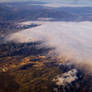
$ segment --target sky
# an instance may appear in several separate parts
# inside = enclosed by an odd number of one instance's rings
[[[88,6],[92,5],[92,0],[0,0],[0,3],[13,2],[17,2],[30,1],[38,1],[43,2],[54,3],[56,4],[52,6],[57,6],[59,5],[55,5],[57,4],[61,5],[60,4],[67,5],[71,4],[69,5],[83,5]],[[47,4],[47,6],[48,6],[48,5]]]
[[[80,1],[84,2],[85,1],[92,1],[92,0],[0,0],[0,2],[10,2],[23,1],[45,1],[49,2],[47,1],[56,2],[60,2],[65,1],[70,2],[73,1],[71,2],[76,1],[74,2]]]
[[[32,0],[0,0],[0,2],[14,2],[19,1],[17,2],[22,1],[34,1]]]

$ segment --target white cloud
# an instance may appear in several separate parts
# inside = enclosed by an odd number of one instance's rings
[[[62,85],[67,86],[65,85],[70,84],[75,81],[78,80],[78,76],[77,75],[78,71],[75,69],[73,69],[69,71],[64,73],[65,74],[59,75],[54,79],[52,80],[56,82],[56,85],[61,86]]]
[[[66,60],[70,60],[74,62],[71,63],[81,63],[85,65],[90,65],[91,68],[92,64],[92,34],[92,22],[86,22],[88,21],[82,22],[52,22],[46,21],[48,22],[40,21],[34,21],[32,22],[31,20],[31,23],[38,24],[42,24],[39,26],[35,27],[24,30],[22,30],[19,32],[13,33],[8,35],[5,39],[7,41],[13,41],[21,43],[25,43],[39,41],[45,41],[45,43],[41,45],[43,46],[50,47],[54,47],[57,54],[58,53],[61,57],[63,56]],[[26,25],[26,22],[25,23]],[[75,62],[76,61],[78,62]]]

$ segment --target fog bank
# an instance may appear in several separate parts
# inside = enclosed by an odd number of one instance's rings
[[[67,60],[71,60],[73,64],[74,63],[78,63],[89,65],[91,66],[92,64],[92,34],[92,22],[84,21],[86,22],[52,22],[46,21],[48,22],[40,21],[34,21],[36,22],[30,21],[32,22],[26,22],[22,23],[22,25],[24,24],[28,25],[32,23],[39,24],[41,25],[36,27],[35,27],[19,31],[19,32],[14,33],[10,34],[6,37],[5,38],[4,40],[6,41],[10,41],[22,43],[26,43],[38,41],[43,41],[44,43],[43,42],[42,46],[49,47],[53,47],[55,48],[55,52],[59,54],[59,56],[66,58]]]

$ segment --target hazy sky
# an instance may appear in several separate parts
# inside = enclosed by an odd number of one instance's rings
[[[0,0],[0,2],[11,2],[22,1],[36,1],[34,0]]]
[[[88,5],[86,6],[92,5],[92,0],[0,0],[0,3],[5,2],[19,2],[23,1],[21,2],[26,1],[39,1],[51,3],[57,3],[67,5],[65,4],[70,4],[73,5],[71,4],[75,5],[77,4],[78,5]]]
[[[0,2],[10,2],[23,1],[51,1],[55,2],[55,1],[57,2],[60,1],[58,2],[63,1],[69,1],[67,2],[72,1],[76,1],[74,2],[81,1],[92,1],[92,0],[0,0]]]

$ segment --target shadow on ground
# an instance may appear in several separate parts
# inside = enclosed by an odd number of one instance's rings
[[[23,56],[36,55],[34,56],[40,55],[44,55],[49,54],[47,53],[55,48],[51,48],[41,47],[40,49],[40,44],[41,46],[42,42],[33,42],[31,43],[13,43],[1,44],[0,47],[0,58],[10,56]]]

